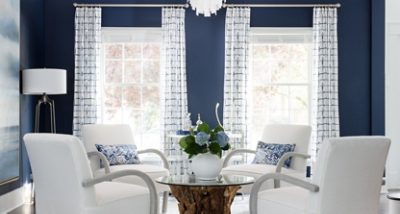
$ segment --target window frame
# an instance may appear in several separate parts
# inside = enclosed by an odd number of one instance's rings
[[[267,43],[260,40],[263,35],[268,36],[277,36],[278,39],[282,35],[293,36],[297,37],[303,36],[302,42],[311,45],[308,54],[308,75],[307,82],[303,83],[277,82],[267,83],[263,86],[308,86],[308,122],[304,125],[311,125],[312,113],[312,92],[313,88],[312,84],[313,74],[313,53],[312,48],[313,41],[312,32],[312,27],[250,27],[249,52],[249,66],[248,87],[247,91],[249,92],[248,105],[249,115],[251,115],[253,97],[252,91],[253,87],[251,83],[252,79],[253,71],[253,61],[252,48],[254,44],[263,44]],[[259,136],[252,136],[249,132],[249,146],[253,146]],[[276,42],[276,44],[282,44],[289,43],[282,39],[283,43]],[[248,123],[252,124],[253,117],[249,116],[250,122]],[[297,43],[295,42],[289,42],[292,43]],[[301,41],[300,39],[297,41]]]
[[[105,123],[106,107],[104,106],[105,88],[107,86],[120,86],[122,91],[124,87],[135,85],[139,86],[141,95],[140,98],[140,108],[132,107],[136,110],[140,112],[140,117],[142,122],[144,117],[143,112],[145,108],[143,105],[144,101],[142,94],[142,90],[147,86],[155,86],[159,87],[159,95],[161,96],[162,91],[161,84],[161,76],[163,59],[161,51],[162,47],[162,27],[102,27],[101,32],[102,40],[100,48],[100,67],[98,76],[100,84],[97,85],[99,93],[98,94],[98,123]],[[114,59],[117,60],[122,60],[121,83],[109,83],[105,84],[106,80],[105,79],[106,60],[111,60],[106,58],[106,54],[104,49],[107,43],[118,43],[122,44],[132,42],[141,42],[141,41],[149,43],[155,42],[160,44],[160,56],[159,60],[160,70],[160,78],[158,84],[157,82],[145,83],[143,74],[140,77],[140,81],[133,83],[124,82],[125,60],[123,50],[121,59]],[[147,148],[144,142],[144,136],[147,134],[141,130],[139,136],[140,141],[134,143],[143,148]],[[123,90],[120,95],[121,105],[121,123],[124,123],[124,115]],[[142,62],[141,66],[143,66],[143,56],[139,59],[129,59],[126,61],[133,60],[139,60]],[[160,140],[156,143],[161,146]],[[161,131],[161,126],[156,130]],[[126,36],[130,34],[133,36]],[[152,149],[155,146],[151,146]]]

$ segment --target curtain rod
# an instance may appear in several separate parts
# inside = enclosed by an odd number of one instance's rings
[[[297,7],[301,8],[316,7],[325,7],[340,8],[342,4],[338,3],[336,4],[223,4],[223,8],[230,7],[243,7],[264,8],[288,8]],[[189,4],[188,3],[184,4],[97,4],[73,3],[74,7],[139,7],[144,8],[165,7],[178,7],[189,8]]]

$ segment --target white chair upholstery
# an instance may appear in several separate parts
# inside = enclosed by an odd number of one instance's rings
[[[95,144],[109,145],[120,144],[134,144],[133,135],[129,126],[125,124],[117,124],[113,125],[107,124],[95,124],[91,125],[84,125],[82,128],[82,140],[88,152],[97,152]],[[117,172],[115,171],[130,169],[142,171],[152,178],[153,180],[160,177],[169,175],[169,167],[165,156],[163,156],[161,152],[157,150],[139,150],[139,154],[146,153],[155,153],[161,157],[164,163],[164,167],[160,166],[147,164],[133,164],[109,166],[111,172]],[[104,169],[100,167],[100,161],[95,155],[90,158],[92,169],[94,176],[100,176],[106,173]],[[159,193],[164,192],[163,208],[162,213],[166,212],[167,201],[169,188],[168,186],[155,183],[156,188]],[[113,180],[116,181],[133,184],[145,185],[143,181],[137,177],[133,176],[129,176],[127,177],[123,177]]]
[[[105,177],[93,178],[88,159],[86,155],[85,150],[80,140],[73,136],[66,135],[46,134],[26,134],[24,139],[31,165],[35,184],[35,188],[36,204],[35,205],[36,213],[43,214],[69,214],[73,213],[86,214],[122,214],[135,213],[149,214],[147,213],[158,214],[158,198],[156,190],[151,178],[141,172],[132,170],[117,174],[112,173]],[[144,179],[149,188],[141,186],[108,181],[123,175],[137,175]]]
[[[265,125],[260,141],[267,143],[284,144],[296,144],[294,154],[300,153],[301,154],[307,154],[310,140],[311,130],[311,126],[301,125],[272,124],[274,125]],[[224,167],[221,173],[224,174],[232,174],[250,176],[255,177],[256,179],[267,173],[277,172],[277,167],[272,165],[256,164],[252,164],[228,165],[230,158],[234,155],[242,153],[255,153],[255,150],[243,150],[239,149],[233,151],[227,155],[224,161]],[[305,177],[305,173],[306,161],[304,157],[307,157],[307,155],[299,157],[297,156],[293,157],[290,168],[282,168],[282,173],[289,174],[298,177]],[[268,181],[263,184],[262,189],[270,189],[275,187],[273,181]],[[240,191],[244,193],[249,193],[252,185],[246,185]],[[282,186],[287,186],[287,183],[282,182]]]
[[[387,155],[390,145],[390,140],[383,137],[345,137],[326,140],[322,146],[319,155],[315,172],[310,183],[300,179],[294,178],[284,174],[274,173],[264,175],[257,180],[253,187],[250,197],[250,213],[255,214],[338,214],[378,214],[380,193],[382,178]],[[269,190],[259,191],[261,184],[269,179],[281,179],[296,185],[295,187],[287,187]]]

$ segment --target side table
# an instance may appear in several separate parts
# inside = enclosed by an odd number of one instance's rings
[[[396,190],[398,191],[389,191],[389,194],[388,192],[387,197],[389,201],[389,210],[388,214],[399,214],[400,212],[400,190]]]
[[[220,214],[230,214],[231,212],[230,208],[236,194],[242,185],[246,185],[254,183],[254,178],[252,177],[236,175],[229,175],[221,176],[217,179],[213,181],[205,181],[197,179],[193,176],[185,175],[173,175],[171,176],[163,177],[156,179],[156,182],[162,184],[169,185],[172,193],[178,201],[179,212],[182,214],[207,214],[211,213]]]

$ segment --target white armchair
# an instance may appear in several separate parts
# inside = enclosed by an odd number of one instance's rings
[[[105,176],[94,178],[89,165],[89,161],[86,155],[85,150],[80,140],[73,136],[68,135],[48,134],[26,134],[24,139],[31,165],[35,186],[36,205],[35,205],[36,213],[43,214],[69,214],[73,213],[86,214],[126,214],[130,213],[153,214],[158,214],[158,196],[153,182],[149,176],[137,170],[127,170],[109,174]],[[136,176],[141,179],[146,183],[147,188],[142,186],[112,182],[108,181],[126,175],[132,176]]]
[[[264,128],[262,138],[259,140],[266,143],[285,144],[296,144],[294,152],[290,152],[281,157],[280,161],[278,162],[277,166],[262,164],[250,164],[228,165],[231,158],[236,155],[246,153],[256,154],[256,150],[242,149],[236,149],[227,154],[224,160],[221,174],[235,174],[255,177],[256,179],[267,173],[279,172],[295,175],[299,177],[305,177],[306,159],[310,157],[307,153],[308,153],[311,131],[311,127],[304,125],[294,125],[274,124],[272,125],[266,125]],[[280,187],[280,183],[277,179],[276,183],[271,180],[264,183],[261,189],[268,189]],[[292,157],[290,168],[283,168],[284,161],[291,157]],[[250,192],[251,185],[248,185],[242,188],[240,192],[246,193]],[[282,184],[287,186],[287,183]]]
[[[84,125],[82,128],[82,140],[90,157],[91,165],[94,176],[100,176],[112,172],[116,172],[122,170],[132,169],[140,171],[146,174],[154,180],[156,178],[169,175],[169,165],[167,159],[161,151],[155,149],[139,150],[137,154],[153,153],[159,156],[163,163],[162,168],[161,166],[146,164],[131,164],[110,166],[103,155],[97,151],[95,144],[109,145],[118,144],[134,144],[133,135],[129,126],[124,124],[111,125],[99,124],[92,125]],[[155,184],[158,193],[163,192],[162,212],[165,213],[167,209],[167,204],[169,189],[169,187],[165,185]],[[114,180],[119,182],[142,185],[146,185],[143,181],[134,176],[126,176]],[[100,159],[104,164],[104,169],[100,168]]]
[[[387,155],[390,145],[390,140],[383,137],[345,137],[326,140],[322,146],[318,157],[316,170],[310,182],[305,181],[288,175],[277,173],[265,174],[256,181],[251,191],[250,200],[250,214],[339,214],[378,214],[380,193],[382,178]],[[262,183],[272,179],[278,179],[292,184],[297,186],[291,187],[284,187],[277,189],[259,191]]]

